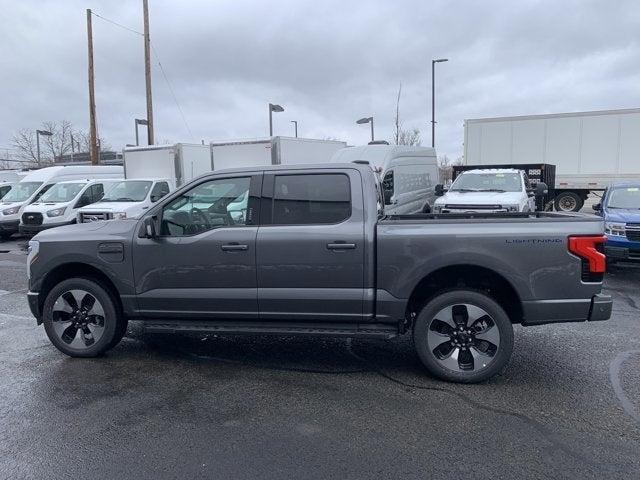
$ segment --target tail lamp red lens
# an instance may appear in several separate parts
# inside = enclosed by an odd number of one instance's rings
[[[603,235],[596,236],[569,236],[568,250],[575,255],[588,262],[589,270],[590,273],[604,273],[606,269],[606,258],[604,254],[597,249],[598,245],[604,244],[607,238]]]

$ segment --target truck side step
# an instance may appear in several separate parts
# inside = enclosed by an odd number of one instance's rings
[[[263,334],[289,336],[293,335],[304,336],[319,336],[390,339],[399,335],[398,325],[368,324],[331,324],[311,323],[307,324],[295,323],[263,322],[236,322],[204,321],[155,321],[144,320],[143,324],[147,332],[156,333],[171,333],[186,332],[232,334],[263,335]]]

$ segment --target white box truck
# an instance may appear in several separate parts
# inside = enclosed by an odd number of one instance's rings
[[[522,164],[551,164],[556,166],[555,184],[550,186],[549,195],[558,211],[579,211],[591,191],[605,190],[612,182],[640,179],[640,109],[615,110],[507,117],[471,119],[465,121],[464,144],[464,164],[481,166],[490,165],[503,165],[515,168]]]
[[[178,143],[176,144],[147,146],[143,147],[126,147],[123,151],[124,166],[126,179],[149,179],[154,178],[170,180],[172,190],[181,186],[196,177],[212,170],[212,161],[210,145]]]
[[[211,142],[211,150],[213,166],[215,170],[266,165],[278,165],[328,163],[335,152],[340,149],[346,147],[346,142],[330,140],[310,139],[277,136],[265,139],[230,141],[232,142]]]

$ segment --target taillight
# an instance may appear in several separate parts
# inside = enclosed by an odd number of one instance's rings
[[[606,259],[605,254],[598,250],[598,246],[604,244],[607,239],[605,235],[600,235],[596,236],[570,236],[569,239],[568,249],[572,253],[588,263],[588,269],[589,273],[602,274],[606,271]]]

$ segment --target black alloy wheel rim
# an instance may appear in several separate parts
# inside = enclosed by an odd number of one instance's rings
[[[105,315],[103,307],[93,294],[81,289],[74,289],[62,293],[57,299],[53,306],[52,313],[52,325],[55,335],[70,348],[78,350],[84,350],[89,348],[99,341],[104,333],[105,325]]]
[[[476,372],[486,368],[495,360],[500,344],[500,332],[495,320],[483,309],[474,305],[463,303],[457,303],[444,308],[433,317],[429,324],[427,339],[428,350],[440,365],[448,370],[456,372]]]

